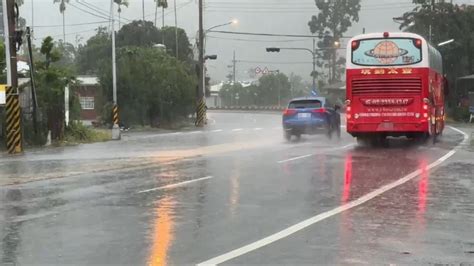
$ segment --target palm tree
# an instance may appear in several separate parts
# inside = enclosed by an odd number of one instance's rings
[[[120,17],[122,9],[121,10],[121,6],[123,6],[128,7],[129,5],[129,4],[128,0],[114,0],[114,1],[118,6],[118,17],[119,25],[119,29],[120,31],[121,23],[120,25],[121,19],[121,17]]]
[[[63,21],[63,41],[65,44],[66,40],[65,25],[65,17],[66,3],[69,3],[69,0],[53,0],[53,3],[60,3],[59,8],[61,15],[62,13]]]
[[[156,28],[157,26],[157,11],[159,7],[162,7],[162,30],[165,25],[164,24],[164,9],[168,7],[168,5],[167,0],[155,0],[156,4],[155,11],[155,19],[154,23]],[[164,35],[162,32],[162,44],[164,44]]]
[[[163,20],[162,27],[164,27],[164,9],[169,7],[168,6],[167,0],[155,0],[156,4],[155,13],[155,27],[157,27],[157,11],[159,7],[162,7],[162,18]]]

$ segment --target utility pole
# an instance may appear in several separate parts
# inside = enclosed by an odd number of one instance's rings
[[[10,58],[6,59],[9,70],[7,74],[6,105],[5,112],[6,110],[6,117],[7,149],[10,154],[23,153],[22,138],[21,111],[19,102],[18,85],[16,48],[17,44],[17,35],[15,21],[16,23],[16,16],[14,8],[15,4],[15,0],[7,0],[2,2],[3,10],[3,17],[7,16],[7,20],[8,30],[5,34],[5,50],[8,50]]]
[[[233,83],[235,86],[236,80],[236,56],[235,49],[233,52],[233,61],[232,59],[233,65]]]
[[[120,138],[119,117],[119,112],[117,98],[117,90],[116,63],[116,56],[115,33],[115,29],[114,12],[112,7],[111,12],[112,28],[111,26],[112,32],[111,31],[112,36],[112,67],[113,89],[113,103],[112,118],[113,122],[112,135],[112,139],[117,140],[121,139]],[[113,7],[113,0],[111,0],[111,4]]]
[[[313,68],[312,71],[312,91],[316,91],[316,42],[315,38],[313,38],[313,42],[312,63]]]
[[[204,126],[206,117],[206,111],[205,97],[204,91],[205,87],[204,82],[205,82],[204,71],[204,41],[203,18],[203,0],[199,0],[198,4],[199,6],[199,31],[198,35],[199,55],[198,61],[199,61],[198,73],[199,75],[197,99],[197,115],[196,126],[200,127]]]
[[[34,133],[36,134],[38,133],[37,118],[37,102],[36,91],[34,75],[35,72],[34,67],[34,63],[32,50],[31,39],[31,32],[30,27],[27,27],[26,30],[27,42],[29,55],[30,75],[31,92],[32,104],[32,116]]]
[[[145,5],[144,0],[142,0],[142,18],[144,22],[145,20]]]
[[[179,42],[178,37],[178,30],[177,13],[177,9],[176,0],[174,0],[174,8],[175,24],[175,37],[176,53],[176,59],[178,59],[179,52],[178,51],[179,48],[178,47]]]

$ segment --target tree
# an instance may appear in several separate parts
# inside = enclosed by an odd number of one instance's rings
[[[128,124],[138,124],[145,125],[150,124],[155,126],[172,123],[186,117],[195,111],[195,89],[197,82],[196,77],[190,67],[164,52],[158,49],[150,47],[123,47],[118,50],[117,57],[117,71],[118,101],[121,107],[121,117],[124,122]],[[108,65],[99,71],[100,82],[105,89],[105,93],[104,98],[111,99],[112,91],[112,84],[111,67]]]
[[[4,43],[0,43],[0,83],[2,84],[6,84],[6,64],[5,57],[6,59],[5,52],[5,47]]]
[[[118,14],[119,26],[119,30],[121,26],[120,24],[121,22],[121,11],[122,11],[121,7],[123,6],[128,7],[129,5],[129,4],[128,0],[114,0],[114,3],[116,3],[118,7]]]
[[[415,8],[403,14],[399,19],[401,22],[400,29],[403,30],[417,33],[423,36],[428,40],[430,39],[429,32],[431,27],[431,42],[435,44],[452,38],[456,42],[438,48],[443,57],[444,69],[451,84],[454,84],[456,78],[462,76],[474,73],[474,30],[472,26],[474,23],[474,7],[463,5],[455,5],[445,2],[438,2],[434,4],[430,1],[417,0],[413,2],[417,4]],[[456,105],[457,95],[450,93],[450,106]]]
[[[101,69],[104,64],[110,64],[111,60],[111,40],[110,35],[105,27],[99,27],[97,31],[96,35],[91,37],[86,43],[85,45],[79,45],[77,52],[77,57],[76,61],[77,67],[77,71],[82,74],[96,74]]]
[[[62,20],[63,28],[63,42],[66,42],[66,39],[65,34],[66,36],[65,29],[65,17],[66,3],[69,3],[69,0],[53,0],[53,3],[60,3],[59,6],[60,13],[62,14],[63,22]]]
[[[317,7],[320,11],[318,15],[313,15],[308,24],[312,33],[315,34],[317,33],[321,39],[318,43],[318,47],[322,49],[329,49],[326,51],[320,53],[323,59],[328,61],[331,69],[331,73],[329,76],[329,81],[334,82],[340,79],[342,72],[338,70],[338,66],[342,61],[337,59],[337,49],[340,43],[340,39],[353,23],[351,22],[356,22],[360,19],[358,15],[361,7],[360,0],[342,0],[338,1],[324,0],[315,0]],[[321,67],[324,67],[324,63],[320,62],[317,64]]]
[[[271,74],[262,76],[259,80],[258,93],[258,97],[260,98],[263,105],[280,105],[284,102],[291,97],[291,88],[290,83],[287,76],[281,72],[277,74]]]
[[[69,69],[62,67],[57,64],[61,59],[62,55],[60,51],[55,47],[55,43],[51,37],[48,37],[43,40],[40,51],[44,59],[36,62],[36,77],[38,90],[38,104],[43,114],[47,121],[47,129],[51,131],[51,138],[54,140],[59,140],[63,138],[64,126],[64,89],[66,85],[74,83],[75,78]]]
[[[182,61],[189,61],[192,57],[192,51],[190,42],[184,29],[178,27],[178,50],[179,52],[178,59]],[[160,31],[164,38],[166,44],[173,44],[166,48],[171,55],[176,55],[175,27],[170,27],[166,26],[168,27],[163,27],[161,31]]]
[[[137,20],[125,25],[118,31],[117,36],[117,47],[131,46],[150,47],[156,44],[159,44],[161,35],[160,31],[154,26],[152,22],[148,21]]]
[[[157,26],[157,12],[159,7],[161,7],[164,14],[164,9],[168,8],[168,5],[167,0],[154,0],[156,4],[155,9],[155,13],[154,24],[156,28]],[[162,27],[164,27],[164,15],[163,18],[163,23]]]
[[[301,97],[310,95],[310,89],[305,83],[304,85],[303,79],[302,77],[293,73],[291,73],[289,77],[289,79],[291,90],[291,98],[297,97]]]

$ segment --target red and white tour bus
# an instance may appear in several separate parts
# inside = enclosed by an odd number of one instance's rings
[[[444,128],[445,107],[444,102],[444,79],[442,65],[442,58],[439,52],[422,37],[416,34],[404,32],[397,33],[385,32],[359,35],[352,38],[348,43],[346,73],[346,104],[347,132],[361,141],[382,141],[388,136],[406,136],[410,138],[424,138],[441,134]]]

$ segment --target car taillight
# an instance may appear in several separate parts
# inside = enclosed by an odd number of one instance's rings
[[[283,113],[284,116],[290,116],[295,114],[296,112],[296,110],[292,109],[285,109]]]
[[[325,113],[327,110],[324,108],[320,108],[312,110],[313,113]]]
[[[347,106],[346,108],[346,112],[351,112],[351,106]]]

